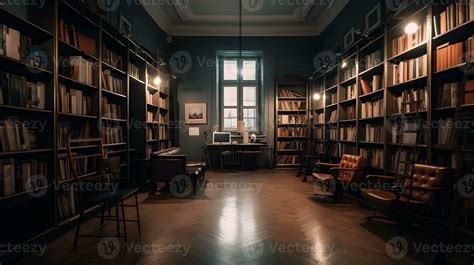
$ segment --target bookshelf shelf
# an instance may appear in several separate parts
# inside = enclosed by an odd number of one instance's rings
[[[44,109],[40,109],[30,108],[19,107],[7,105],[0,105],[0,109],[4,109],[8,110],[25,112],[25,113],[29,112],[34,113],[52,114],[53,112],[54,111]]]
[[[345,86],[350,85],[356,83],[356,80],[357,76],[352,76],[354,77],[351,77],[343,81],[339,84],[341,86]]]
[[[139,84],[140,85],[145,85],[145,82],[134,77],[130,76],[129,75],[129,79],[134,82]]]
[[[388,86],[387,89],[391,90],[407,88],[408,87],[412,87],[426,83],[427,79],[427,76],[421,76],[423,77],[416,78],[405,82],[392,85]]]
[[[44,75],[48,78],[50,78],[53,76],[53,72],[49,70],[38,67],[33,66],[24,62],[18,60],[2,55],[0,55],[0,60],[5,68],[12,72],[11,73],[30,76],[39,74]],[[44,79],[45,77],[41,77],[39,78]]]
[[[15,199],[19,197],[29,195],[31,194],[40,192],[41,190],[48,189],[52,187],[52,185],[47,185],[45,186],[37,188],[39,189],[25,191],[19,192],[6,196],[0,197],[0,201],[3,201]],[[33,197],[30,198],[34,199]]]
[[[383,62],[377,65],[370,68],[359,73],[359,76],[365,77],[369,76],[373,76],[373,75],[378,73],[383,72],[383,70],[385,63]]]
[[[59,112],[58,115],[66,117],[78,118],[87,119],[99,119],[99,117],[97,116],[88,115],[84,115],[68,113]]]
[[[384,89],[382,89],[369,93],[360,95],[359,98],[361,99],[365,99],[377,96],[378,97],[379,97],[381,93],[383,96]]]
[[[102,117],[102,120],[105,121],[118,122],[123,123],[128,121],[126,119],[122,119],[112,118]]]
[[[106,69],[110,70],[116,73],[117,74],[124,76],[128,75],[127,74],[126,72],[107,63],[103,62],[102,63],[102,67]]]
[[[333,90],[337,90],[338,86],[339,85],[336,85],[332,86],[326,89],[325,92],[327,93],[332,91]]]
[[[74,54],[83,56],[84,57],[87,59],[92,60],[96,62],[101,61],[97,57],[86,52],[70,44],[63,41],[64,40],[59,40],[60,47],[65,49],[64,54],[74,53]]]
[[[122,142],[120,143],[115,143],[107,144],[103,144],[104,147],[114,147],[126,145],[128,144],[126,142]]]
[[[395,63],[416,57],[420,55],[426,54],[427,50],[427,42],[423,42],[423,43],[417,45],[399,54],[393,56],[387,60],[387,61],[391,63]]]
[[[90,85],[73,79],[62,75],[59,75],[59,78],[61,82],[64,82],[69,84],[73,86],[75,86],[75,85],[83,88],[87,88],[91,89],[98,90],[99,87],[94,85]]]
[[[44,153],[51,152],[54,150],[51,148],[47,148],[45,149],[41,149],[27,150],[12,152],[0,152],[0,157],[3,156],[18,156],[32,154],[39,154]]]
[[[433,37],[433,41],[432,43],[433,47],[436,47],[445,43],[450,42],[454,43],[458,41],[464,40],[465,36],[466,36],[466,32],[474,32],[474,20],[470,20],[442,34]]]
[[[350,99],[339,102],[340,105],[349,105],[354,104],[358,101],[357,100],[356,98],[351,98],[353,99]]]
[[[110,91],[106,89],[102,89],[103,94],[108,95],[115,97],[122,98],[122,99],[126,99],[127,97],[128,96],[124,95]]]

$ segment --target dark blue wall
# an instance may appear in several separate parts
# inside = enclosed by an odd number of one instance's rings
[[[263,55],[264,78],[263,87],[263,99],[262,120],[264,129],[262,133],[269,136],[269,141],[273,145],[274,125],[274,79],[286,75],[298,75],[309,76],[313,69],[314,38],[308,37],[286,37],[256,38],[243,38],[243,50],[261,51]],[[178,97],[180,104],[180,120],[184,121],[184,103],[189,102],[196,103],[207,102],[209,107],[208,126],[199,126],[201,133],[218,124],[216,90],[216,64],[201,66],[198,61],[206,58],[215,61],[218,51],[227,50],[238,50],[238,38],[226,37],[175,37],[173,42],[170,46],[172,50],[170,54],[181,51],[189,52],[193,60],[192,68],[186,74],[181,74],[178,86]],[[180,131],[180,145],[191,159],[201,159],[201,148],[206,142],[203,137],[189,137],[188,132],[188,126],[183,126]]]

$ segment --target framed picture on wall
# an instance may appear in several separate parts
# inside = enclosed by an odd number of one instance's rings
[[[347,32],[344,36],[344,49],[346,49],[348,48],[354,43],[355,39],[355,28],[352,28],[351,30]]]
[[[382,17],[381,5],[379,3],[378,5],[374,7],[371,11],[369,11],[365,17],[365,25],[366,31],[370,33],[380,25]]]
[[[122,15],[120,15],[119,27],[120,33],[127,37],[131,37],[132,35],[132,24]]]
[[[207,123],[207,103],[185,103],[185,122],[186,124],[197,125],[206,125]]]

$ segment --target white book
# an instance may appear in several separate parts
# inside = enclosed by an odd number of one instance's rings
[[[38,82],[37,85],[37,89],[38,107],[40,109],[45,109],[45,84],[41,82]]]
[[[6,41],[6,55],[11,58],[18,60],[20,60],[20,32],[11,28],[7,28]]]

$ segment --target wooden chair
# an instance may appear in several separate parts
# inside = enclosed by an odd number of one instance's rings
[[[97,190],[78,190],[77,198],[79,213],[73,246],[76,247],[80,237],[91,238],[96,238],[107,237],[111,235],[96,235],[88,234],[80,235],[81,224],[89,218],[100,218],[100,226],[102,231],[104,220],[116,221],[116,237],[123,238],[127,242],[127,222],[137,222],[139,234],[141,233],[140,218],[138,200],[137,196],[138,188],[125,187],[120,187],[120,160],[116,158],[106,159],[104,154],[102,139],[98,138],[93,139],[89,139],[67,140],[67,146],[68,160],[70,164],[71,172],[75,183],[80,187],[85,187],[87,183],[100,184],[93,187],[101,187]],[[137,220],[127,220],[125,214],[125,207],[132,207],[136,208]],[[124,201],[134,196],[135,201],[135,205],[125,205]],[[97,206],[101,208],[100,215],[95,215],[96,211],[86,211]],[[88,160],[86,168],[80,161],[85,159]],[[115,208],[115,215],[110,214],[112,208]],[[120,228],[120,222],[122,222],[123,230],[123,234]],[[122,217],[119,216],[119,207],[121,210]],[[96,168],[90,169],[91,164]],[[84,167],[88,172],[84,174]],[[107,210],[109,215],[104,215]]]

